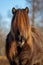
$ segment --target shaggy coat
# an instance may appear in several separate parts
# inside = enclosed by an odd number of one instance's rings
[[[10,65],[43,65],[43,37],[38,30],[30,25],[30,20],[28,14],[29,10],[27,7],[24,9],[17,9],[13,8],[12,10],[13,16],[11,24],[11,28],[9,34],[7,35],[6,42],[6,55],[10,63]]]

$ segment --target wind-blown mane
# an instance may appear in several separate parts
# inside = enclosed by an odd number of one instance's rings
[[[33,42],[34,44],[34,40],[35,42],[43,51],[43,36],[40,31],[36,28],[35,27],[31,27],[32,39],[33,37]]]
[[[32,60],[33,58],[32,63],[35,64],[43,65],[43,36],[40,31],[36,28],[35,27],[31,27],[31,30],[33,42],[33,52],[34,50],[33,55]]]

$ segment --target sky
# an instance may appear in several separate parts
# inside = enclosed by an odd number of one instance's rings
[[[0,0],[0,15],[1,13],[3,17],[7,17],[6,16],[9,9],[11,11],[13,7],[20,8],[25,8],[27,5],[25,0]]]
[[[0,15],[2,15],[3,18],[3,22],[5,20],[9,21],[9,18],[8,18],[8,12],[9,12],[9,14],[12,14],[12,9],[14,6],[15,8],[24,8],[27,7],[27,6],[30,7],[30,5],[27,5],[27,3],[26,0],[0,0]],[[9,12],[10,11],[10,12]]]

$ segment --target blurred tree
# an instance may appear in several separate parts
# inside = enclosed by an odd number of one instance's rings
[[[2,15],[0,13],[0,22],[2,19]]]
[[[43,22],[43,17],[41,20],[42,24]]]
[[[10,10],[8,10],[7,14],[8,18],[11,18],[12,16],[12,14]]]
[[[0,16],[0,26],[1,28],[2,17],[1,13]]]
[[[4,51],[2,50],[2,47],[3,49],[5,48],[5,32],[4,32],[4,28],[3,27],[5,26],[3,25],[4,24],[2,15],[0,14],[0,55],[2,55],[1,52],[3,52],[3,55],[4,55]],[[4,47],[4,48],[3,48]]]
[[[39,17],[37,18],[39,18],[40,14],[42,17],[43,13],[43,0],[27,0],[25,1],[29,4],[30,2],[31,6],[32,17],[31,21],[32,19],[32,24],[34,27],[35,23],[35,18]]]

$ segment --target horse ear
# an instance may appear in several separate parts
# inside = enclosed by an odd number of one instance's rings
[[[27,6],[25,9],[27,13],[29,12],[29,8]]]
[[[13,6],[12,11],[13,15],[16,11],[16,10]]]

